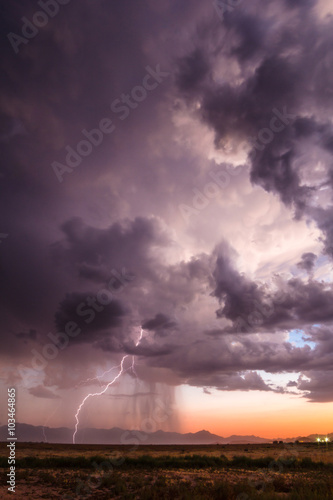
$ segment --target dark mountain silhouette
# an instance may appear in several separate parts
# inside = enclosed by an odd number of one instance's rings
[[[195,433],[165,432],[161,430],[155,432],[149,433],[137,430],[126,430],[116,427],[109,429],[104,429],[86,428],[78,431],[76,438],[76,443],[91,444],[109,444],[142,445],[146,444],[159,445],[178,445],[231,444],[256,444],[271,443],[272,440],[255,436],[245,436],[233,435],[225,438],[211,433],[205,429]],[[73,429],[63,427],[59,428],[54,428],[39,426],[34,426],[22,423],[16,423],[16,436],[19,442],[38,442],[61,443],[72,443]],[[317,437],[316,433],[306,437],[300,437],[285,439],[282,441],[289,442],[297,440],[305,442],[314,442]],[[8,436],[7,425],[0,427],[0,441],[6,441]],[[327,435],[332,441],[333,437],[333,432]],[[278,437],[277,440],[283,440]]]

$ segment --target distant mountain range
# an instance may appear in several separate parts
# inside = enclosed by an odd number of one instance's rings
[[[132,430],[126,430],[115,427],[110,429],[104,429],[86,428],[78,431],[76,438],[77,444],[122,444],[135,445],[139,444],[156,445],[182,445],[227,444],[256,444],[271,443],[272,440],[263,438],[256,436],[243,436],[233,435],[225,438],[211,433],[205,430],[194,433],[165,432],[161,430],[150,433]],[[54,428],[16,423],[16,436],[20,442],[72,443],[73,429],[63,427],[59,428]],[[305,442],[314,442],[317,437],[316,433],[306,437],[300,437],[284,439],[283,442],[291,442],[297,440]],[[0,441],[6,441],[8,436],[7,425],[0,427]],[[333,433],[327,435],[332,441]]]

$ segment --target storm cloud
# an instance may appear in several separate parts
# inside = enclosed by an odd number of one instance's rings
[[[37,376],[28,393],[35,398],[56,399],[59,391],[75,387],[80,381],[118,365],[123,355],[138,359],[137,377],[147,383],[163,380],[167,386],[185,385],[221,391],[259,391],[283,394],[293,391],[310,402],[332,402],[333,332],[332,258],[333,254],[333,181],[332,72],[333,18],[318,1],[243,1],[220,19],[212,2],[191,1],[182,3],[146,0],[135,10],[131,1],[113,2],[83,0],[79,6],[71,2],[15,52],[7,33],[22,35],[22,18],[33,19],[37,3],[18,1],[6,6],[2,26],[1,62],[2,81],[0,141],[4,157],[0,170],[0,237],[0,264],[1,335],[4,380],[24,380],[12,371],[13,361],[31,370],[34,349],[41,353],[53,334],[80,329]],[[86,137],[96,137],[102,120],[111,120],[114,130],[96,145]],[[269,383],[263,374],[297,375],[298,382]],[[51,164],[76,162],[59,182]],[[83,141],[88,141],[89,154],[76,158]],[[192,215],[185,221],[180,209],[185,203]],[[298,344],[292,341],[298,331]]]

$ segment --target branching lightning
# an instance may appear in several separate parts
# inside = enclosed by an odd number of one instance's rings
[[[75,386],[75,388],[78,388],[80,386],[85,385],[89,382],[95,381],[97,379],[101,386],[101,379],[106,375],[112,371],[116,369],[121,367],[120,363],[119,365],[112,367],[104,372],[100,375],[94,376],[96,377],[89,378],[80,382],[80,383]]]
[[[102,391],[94,393],[90,393],[84,398],[79,406],[75,415],[76,424],[75,425],[75,429],[73,435],[73,444],[75,444],[75,438],[78,430],[79,420],[79,415],[86,401],[91,397],[100,396],[104,394],[108,389],[112,385],[117,381],[124,372],[124,364],[125,360],[130,356],[126,354],[122,359],[119,366],[120,370],[116,376],[108,383]],[[132,363],[131,368],[134,374],[137,376],[135,369],[135,356],[132,356]],[[143,329],[141,328],[139,337],[135,345],[138,346],[143,336]],[[100,376],[92,379],[87,380],[94,380],[98,379],[112,370],[110,369]]]

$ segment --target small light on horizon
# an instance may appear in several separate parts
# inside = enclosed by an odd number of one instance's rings
[[[323,438],[318,437],[316,440],[318,443],[322,442],[322,443],[326,442],[327,444],[330,440],[329,437],[325,436],[327,437]]]

